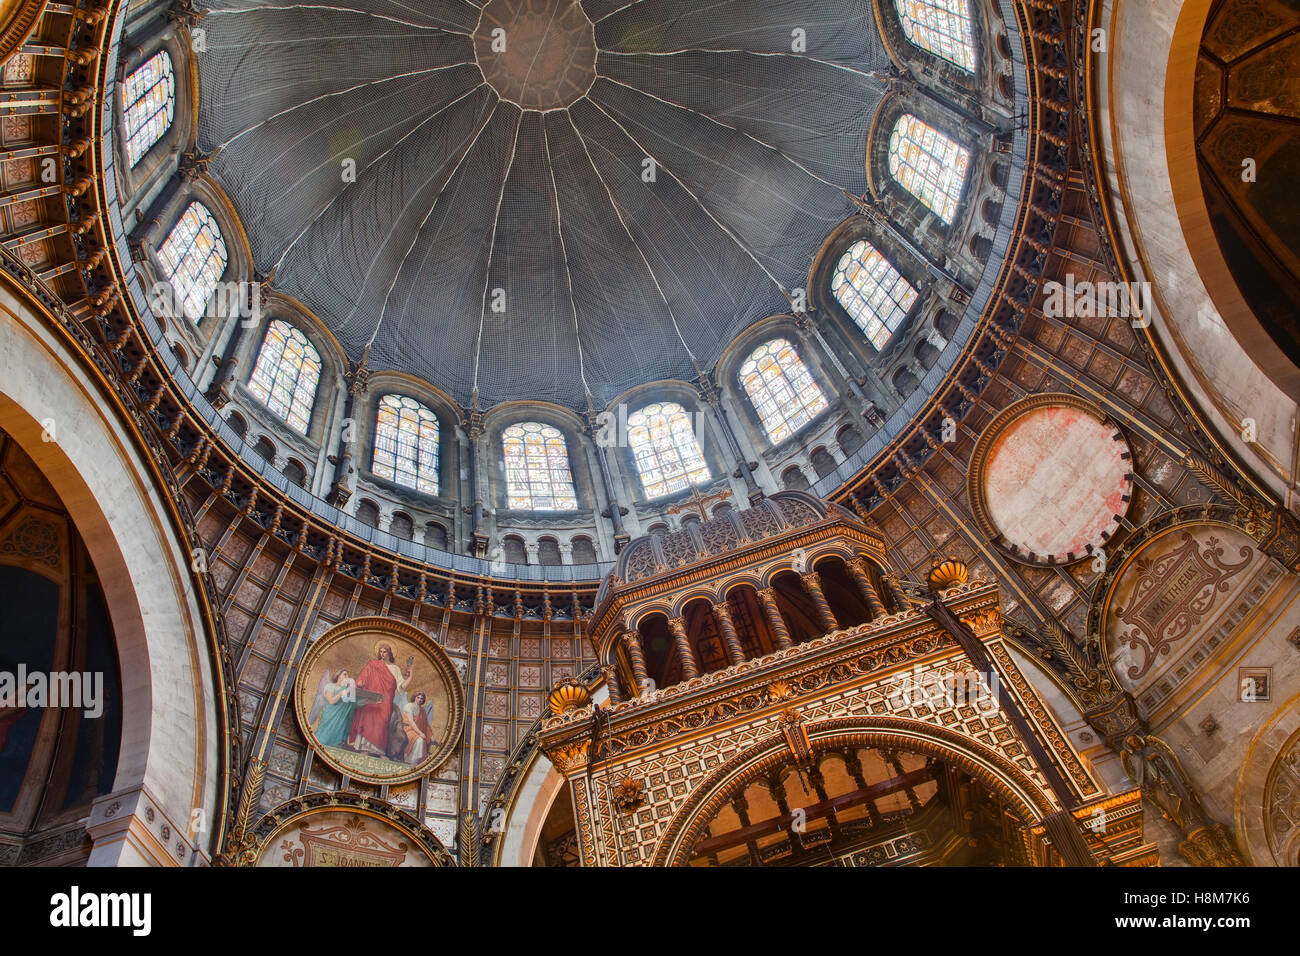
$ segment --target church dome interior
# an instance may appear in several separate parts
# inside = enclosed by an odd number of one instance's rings
[[[15,0],[0,7],[0,375],[0,591],[33,596],[0,637],[0,863],[19,866],[1055,866],[1300,866],[1300,499],[1300,263],[1293,192],[1299,14],[1290,0],[1175,0],[1160,12],[1136,0],[350,0],[345,6],[239,0]],[[49,693],[4,695],[9,673],[49,675]],[[85,678],[76,708],[55,695]]]

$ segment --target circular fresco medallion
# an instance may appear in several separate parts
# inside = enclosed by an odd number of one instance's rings
[[[441,765],[460,740],[464,721],[464,699],[458,674],[445,653],[432,639],[411,625],[377,616],[349,620],[325,633],[313,643],[299,671],[295,691],[296,711],[301,728],[314,751],[331,767],[357,780],[377,784],[396,784],[427,775]]]
[[[982,434],[972,455],[969,492],[973,510],[981,528],[1019,561],[1034,564],[1068,564],[1094,555],[1117,530],[1132,495],[1130,450],[1122,434],[1089,403],[1072,395],[1038,395],[1021,401],[1004,410]]]

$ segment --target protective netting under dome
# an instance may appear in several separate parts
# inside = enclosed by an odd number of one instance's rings
[[[630,386],[664,378],[695,378],[693,358],[708,368],[734,336],[758,319],[790,309],[783,291],[804,287],[812,257],[829,232],[855,210],[842,191],[865,192],[864,141],[888,65],[868,0],[723,0],[589,0],[573,12],[570,0],[520,0],[391,2],[355,0],[345,7],[227,0],[204,5],[205,52],[199,53],[199,147],[217,154],[210,168],[241,214],[258,271],[319,314],[354,361],[370,343],[370,369],[399,369],[436,384],[467,405],[476,386],[483,406],[517,398],[550,401],[582,409],[588,389],[600,405]],[[486,61],[499,26],[509,59]],[[506,96],[553,107],[523,109]]]

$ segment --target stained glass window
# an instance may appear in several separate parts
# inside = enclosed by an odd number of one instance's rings
[[[227,250],[219,228],[210,211],[201,202],[195,201],[188,206],[159,249],[159,257],[167,273],[174,294],[191,320],[198,321],[203,315],[227,264]]]
[[[267,405],[270,410],[299,432],[306,434],[321,372],[321,360],[318,352],[300,330],[281,320],[274,320],[269,323],[249,383],[250,390]]]
[[[567,511],[577,509],[577,503],[564,435],[552,426],[534,422],[510,425],[503,433],[503,446],[506,475],[508,507],[514,509]]]
[[[374,475],[430,495],[439,494],[439,423],[436,414],[413,398],[389,393],[379,400],[371,470]]]
[[[677,403],[654,403],[627,417],[627,437],[646,496],[653,499],[680,491],[706,480],[711,476],[693,427],[692,417]]]
[[[911,114],[903,114],[896,123],[889,144],[889,169],[894,178],[948,224],[953,221],[961,195],[970,159],[970,152]]]
[[[135,167],[153,145],[166,133],[174,118],[175,98],[175,84],[172,62],[166,50],[159,50],[126,78],[123,93],[126,146],[130,166]]]
[[[785,339],[775,339],[761,345],[750,354],[740,369],[740,381],[758,414],[770,441],[774,444],[780,443],[806,425],[829,405],[791,343]]]
[[[838,262],[831,283],[832,290],[838,301],[877,349],[882,349],[899,326],[917,299],[917,292],[882,254],[865,240],[858,240],[847,249]]]
[[[975,55],[971,21],[966,0],[894,0],[905,35],[910,41],[923,49],[953,63],[968,73],[974,71]]]

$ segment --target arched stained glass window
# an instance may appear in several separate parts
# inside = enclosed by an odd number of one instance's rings
[[[814,419],[828,404],[821,390],[811,376],[792,344],[787,339],[775,339],[761,345],[750,354],[740,369],[740,380],[761,421],[770,441],[774,444],[782,442]]]
[[[126,78],[123,91],[124,119],[128,160],[131,167],[135,167],[154,144],[167,132],[174,118],[175,100],[175,83],[172,62],[166,50],[159,50]]]
[[[970,152],[911,114],[903,114],[896,123],[889,144],[889,167],[891,175],[906,189],[932,210],[948,225],[954,220],[970,161]]]
[[[411,397],[387,393],[380,399],[376,422],[375,439],[371,470],[373,474],[426,494],[435,495],[439,494],[439,423],[435,413]]]
[[[508,507],[514,509],[568,511],[577,509],[577,503],[564,435],[555,427],[535,422],[513,424],[505,430],[502,437],[506,475]]]
[[[917,299],[917,292],[881,253],[865,240],[858,240],[847,249],[838,262],[831,283],[832,293],[876,348],[881,350],[899,326]]]
[[[173,293],[190,319],[196,322],[202,317],[221,277],[225,271],[228,259],[226,247],[215,218],[201,202],[195,201],[190,203],[159,249],[159,256],[171,284]]]
[[[971,17],[968,11],[967,0],[894,0],[905,35],[912,43],[954,64],[967,72],[974,72],[975,57]]]
[[[281,320],[272,320],[268,326],[249,383],[250,390],[292,428],[306,435],[322,367],[319,354],[300,330]]]
[[[646,496],[653,499],[684,490],[711,477],[693,427],[692,419],[680,405],[675,403],[654,403],[643,408],[627,418],[627,437]]]

